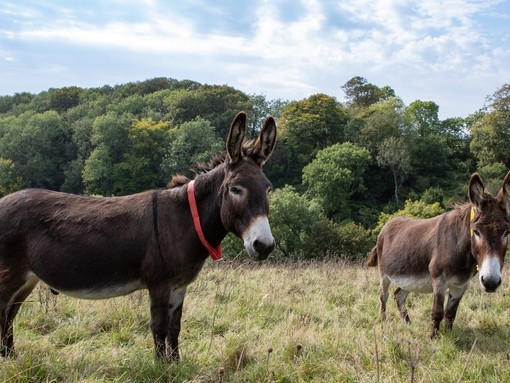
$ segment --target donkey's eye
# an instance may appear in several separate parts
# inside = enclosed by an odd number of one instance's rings
[[[477,237],[480,237],[480,232],[477,230],[472,231],[475,233],[473,234]]]
[[[505,231],[503,235],[503,238],[506,240],[508,238],[509,232],[507,231]]]
[[[242,193],[242,189],[236,186],[231,186],[229,189],[232,194],[237,195],[241,195]]]

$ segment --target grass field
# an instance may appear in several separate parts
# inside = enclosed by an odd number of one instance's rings
[[[198,279],[189,288],[183,315],[181,338],[181,363],[168,365],[154,361],[152,338],[148,329],[149,311],[146,291],[124,297],[101,301],[87,301],[51,295],[45,286],[36,289],[22,308],[15,324],[17,359],[0,361],[0,382],[345,382],[510,382],[510,282],[507,268],[504,284],[496,294],[481,294],[477,281],[473,280],[461,304],[453,331],[434,341],[429,340],[429,321],[432,295],[409,295],[409,313],[414,323],[407,327],[399,317],[393,300],[388,301],[388,321],[379,320],[378,277],[376,269],[363,270],[360,266],[337,261],[290,264],[208,262]]]

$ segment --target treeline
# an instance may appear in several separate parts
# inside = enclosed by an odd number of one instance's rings
[[[271,224],[279,245],[276,255],[291,257],[314,257],[329,254],[355,258],[365,254],[372,244],[378,227],[393,214],[434,215],[455,203],[466,199],[466,186],[471,173],[478,170],[490,185],[499,185],[510,164],[510,87],[507,83],[487,98],[486,105],[466,118],[438,119],[439,106],[433,102],[417,100],[406,106],[391,87],[371,84],[364,77],[354,77],[342,86],[347,102],[343,103],[325,94],[316,94],[300,101],[268,100],[264,95],[250,95],[226,85],[210,85],[165,78],[98,88],[69,87],[49,90],[38,94],[24,93],[0,97],[0,196],[29,186],[82,194],[121,195],[164,186],[173,174],[179,173],[191,176],[195,163],[206,161],[224,148],[224,141],[232,118],[240,110],[248,111],[250,135],[255,136],[266,114],[271,114],[278,119],[278,147],[264,170],[275,187],[271,197]],[[225,244],[226,254],[237,254],[240,243],[229,238]]]

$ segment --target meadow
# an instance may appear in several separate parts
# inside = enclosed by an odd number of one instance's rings
[[[460,305],[453,332],[444,332],[438,340],[429,340],[432,295],[409,295],[408,303],[412,323],[408,326],[399,318],[394,300],[389,300],[386,322],[379,319],[379,287],[377,269],[337,260],[293,263],[207,262],[197,280],[189,286],[185,302],[180,340],[181,363],[167,365],[154,360],[152,337],[148,329],[149,313],[147,293],[142,291],[124,297],[100,301],[88,301],[52,295],[42,283],[24,304],[15,322],[15,345],[18,358],[0,360],[0,381],[7,382],[286,382],[510,382],[510,289],[508,266],[504,271],[504,285],[494,294],[481,294],[477,279],[473,280]]]

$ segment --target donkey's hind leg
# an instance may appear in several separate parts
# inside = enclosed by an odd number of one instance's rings
[[[382,275],[380,281],[381,290],[380,295],[380,313],[382,320],[386,319],[386,306],[389,294],[388,295],[388,290],[391,282],[389,278],[385,275]]]
[[[3,280],[0,288],[0,330],[1,334],[0,355],[6,357],[10,357],[14,356],[14,348],[13,325],[14,319],[18,312],[21,305],[32,291],[39,280],[34,275],[33,277],[29,277],[25,280],[22,279],[5,283]]]
[[[401,316],[406,322],[406,323],[410,323],[410,319],[406,309],[405,304],[409,292],[405,290],[402,290],[400,287],[395,290],[394,295],[395,300],[399,311]]]

